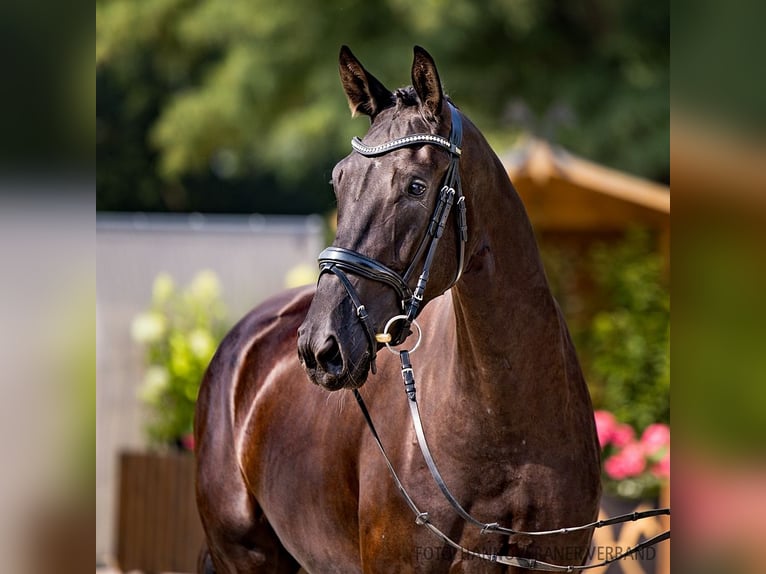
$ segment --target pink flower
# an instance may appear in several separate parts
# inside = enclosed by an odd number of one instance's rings
[[[599,410],[594,412],[594,415],[598,437],[601,448],[603,448],[611,442],[614,431],[617,424],[614,415],[607,411]]]
[[[643,448],[639,442],[631,442],[625,446],[622,450],[607,460],[604,465],[605,472],[613,479],[618,480],[639,475],[645,468],[646,463]]]
[[[670,453],[669,448],[659,462],[652,466],[651,470],[654,475],[659,478],[670,478]]]
[[[641,438],[641,442],[647,455],[649,456],[653,455],[663,448],[669,446],[670,442],[670,429],[666,424],[656,423],[648,426],[644,431]]]
[[[194,436],[191,432],[181,437],[181,442],[184,448],[189,451],[193,452],[195,447],[195,443]]]
[[[635,431],[629,424],[617,424],[612,433],[612,443],[619,448],[624,447],[635,441]]]

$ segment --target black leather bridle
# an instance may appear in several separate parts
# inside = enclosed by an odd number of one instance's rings
[[[451,130],[449,139],[433,134],[419,133],[398,138],[377,146],[368,146],[356,137],[351,141],[353,150],[366,157],[376,157],[402,148],[423,145],[434,145],[448,151],[451,157],[434,211],[415,255],[402,276],[382,263],[350,249],[332,246],[321,252],[318,258],[321,278],[324,273],[332,273],[340,280],[355,307],[357,316],[362,324],[370,347],[371,371],[376,372],[375,361],[378,339],[364,304],[346,274],[350,273],[366,279],[383,283],[394,289],[401,304],[403,326],[395,341],[386,341],[393,345],[401,344],[409,333],[409,327],[419,314],[435,253],[453,205],[456,206],[456,220],[458,251],[456,273],[450,287],[458,281],[463,271],[467,238],[467,222],[465,200],[461,186],[459,168],[462,138],[462,122],[459,112],[452,104],[448,103],[451,114]],[[414,291],[409,284],[422,258],[423,265]]]

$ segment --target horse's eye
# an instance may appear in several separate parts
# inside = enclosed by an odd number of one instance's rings
[[[426,184],[418,180],[414,180],[409,183],[408,189],[408,193],[413,196],[421,196],[425,192],[427,187]]]

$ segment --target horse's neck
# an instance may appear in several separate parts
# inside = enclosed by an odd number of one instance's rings
[[[455,313],[457,350],[454,368],[462,391],[473,393],[470,402],[503,416],[534,405],[538,413],[550,410],[553,416],[556,402],[549,394],[567,395],[568,390],[563,388],[570,370],[569,338],[563,329],[558,308],[549,288],[531,226],[518,196],[505,175],[494,170],[497,175],[488,183],[494,188],[482,190],[481,206],[477,204],[476,225],[477,240],[463,278],[453,289],[453,308]]]

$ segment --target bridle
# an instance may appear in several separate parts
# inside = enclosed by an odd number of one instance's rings
[[[416,383],[410,356],[420,344],[421,331],[415,320],[420,310],[438,242],[442,235],[453,204],[457,206],[456,215],[458,258],[455,276],[448,289],[460,279],[464,265],[467,224],[465,198],[462,192],[459,170],[462,138],[462,121],[456,108],[448,101],[452,125],[449,139],[433,134],[412,134],[375,146],[367,146],[358,137],[352,140],[353,150],[366,157],[375,157],[403,148],[426,144],[445,148],[451,156],[439,197],[428,226],[414,257],[402,276],[383,264],[358,252],[340,247],[327,247],[318,257],[320,276],[330,272],[339,279],[347,292],[365,332],[370,349],[372,374],[376,372],[375,359],[378,343],[384,343],[392,353],[399,355],[403,380],[415,432],[424,459],[435,482],[448,502],[463,520],[479,528],[483,534],[492,533],[506,535],[544,536],[565,534],[663,515],[670,515],[670,507],[630,513],[577,526],[543,531],[519,531],[493,523],[484,523],[468,513],[449,490],[436,465],[427,443],[416,397]],[[425,527],[447,544],[464,555],[525,569],[559,572],[571,572],[602,567],[670,538],[670,529],[602,562],[582,566],[553,564],[536,559],[483,553],[464,548],[431,523],[427,512],[421,511],[402,484],[384,448],[365,403],[357,388],[354,394],[367,424],[398,489],[415,515],[417,524]],[[375,333],[365,306],[346,273],[386,284],[395,291],[401,304],[402,314],[391,318],[381,333]],[[409,327],[414,324],[418,331],[418,341],[412,349],[396,351],[392,347],[400,345],[409,334]],[[408,285],[425,253],[423,265],[414,291]],[[390,325],[403,320],[404,325],[396,339],[388,333]]]
[[[372,373],[376,373],[375,358],[378,347],[377,343],[400,344],[409,333],[409,327],[419,314],[437,246],[445,228],[451,209],[455,204],[458,251],[456,273],[450,287],[460,279],[464,267],[465,247],[468,237],[465,198],[462,192],[459,169],[462,138],[462,121],[458,110],[448,102],[451,113],[451,129],[449,139],[433,134],[422,133],[405,136],[377,146],[368,146],[356,137],[351,141],[353,150],[366,157],[376,157],[399,149],[421,145],[433,145],[447,150],[451,157],[436,204],[425,233],[413,258],[402,276],[382,263],[353,250],[334,246],[326,248],[318,257],[320,274],[331,273],[338,277],[350,297],[367,338],[370,351]],[[376,334],[366,309],[357,292],[347,277],[348,273],[385,284],[394,290],[401,305],[402,314],[395,316],[404,323],[397,338],[393,341],[387,332]],[[408,286],[422,258],[424,262],[414,290]]]

